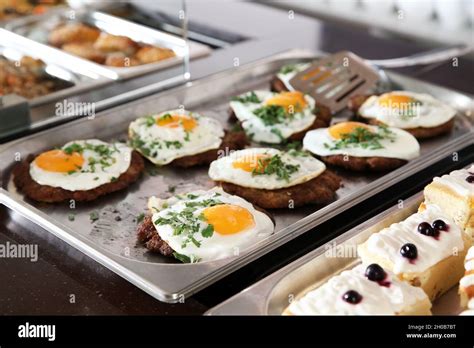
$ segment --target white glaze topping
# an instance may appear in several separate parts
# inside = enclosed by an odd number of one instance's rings
[[[457,193],[462,196],[474,196],[474,183],[470,183],[466,181],[466,178],[471,175],[473,175],[468,173],[474,173],[474,164],[472,164],[470,168],[466,169],[455,170],[449,174],[434,178],[432,182],[439,184],[444,185],[450,188]]]
[[[395,223],[370,237],[367,242],[367,248],[370,254],[379,256],[390,260],[393,264],[393,270],[396,274],[405,273],[422,273],[442,260],[452,255],[456,251],[460,251],[464,249],[461,229],[435,205],[427,205],[425,211],[413,214],[402,222]],[[431,225],[437,219],[443,220],[449,227],[449,232],[441,231],[437,240],[433,237],[424,235],[417,231],[418,225],[422,222],[427,222]],[[411,243],[415,245],[417,249],[418,255],[415,260],[411,260],[401,255],[400,250],[405,243]]]
[[[400,312],[419,301],[426,299],[426,295],[421,288],[414,287],[405,282],[401,281],[390,272],[386,270],[387,276],[384,281],[390,282],[390,286],[381,286],[377,281],[371,281],[365,277],[366,265],[359,265],[351,270],[345,271],[340,274],[332,278],[323,285],[309,292],[301,298],[292,302],[288,309],[293,315],[382,315],[380,314],[392,315]],[[356,304],[352,304],[343,300],[343,295],[350,290],[355,290],[362,296],[362,300]]]

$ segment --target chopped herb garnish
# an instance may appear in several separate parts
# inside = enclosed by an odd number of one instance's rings
[[[191,258],[185,255],[175,252],[174,251],[173,255],[176,259],[184,263],[191,263]]]
[[[260,103],[261,101],[258,97],[254,91],[251,92],[241,96],[237,96],[232,98],[232,101],[235,101],[243,103]]]
[[[176,186],[173,185],[168,187],[168,192],[170,193],[174,193],[176,190]]]
[[[142,222],[144,219],[145,215],[144,213],[140,213],[136,218],[136,220],[137,224]]]
[[[214,231],[214,226],[210,224],[208,224],[206,228],[205,228],[201,231],[201,235],[206,238],[208,238],[212,236]]]
[[[151,116],[146,116],[144,117],[146,126],[149,127],[153,126],[156,122],[155,117],[150,115]]]
[[[214,198],[215,196],[210,198],[199,200],[195,200],[198,196],[190,194],[186,196],[190,201],[185,201],[183,210],[177,211],[167,211],[166,215],[158,217],[154,222],[155,226],[164,225],[170,226],[173,230],[173,235],[180,235],[184,237],[181,246],[183,249],[190,243],[194,244],[196,247],[200,247],[201,242],[197,237],[197,233],[200,233],[202,237],[207,238],[212,236],[214,228],[211,224],[206,224],[204,228],[202,223],[206,221],[204,214],[195,215],[197,208],[204,208],[211,207],[216,205],[223,204],[220,200]]]
[[[98,220],[99,218],[99,213],[96,211],[94,211],[90,213],[90,218],[91,222],[94,222]]]
[[[284,107],[277,105],[265,105],[253,111],[254,114],[262,120],[264,124],[268,126],[277,124],[282,123],[288,118],[294,115],[287,113]]]
[[[270,132],[274,134],[281,140],[279,141],[284,141],[285,139],[283,135],[279,129],[277,128],[271,128]]]
[[[289,181],[290,176],[294,173],[297,172],[300,167],[300,165],[287,164],[283,162],[280,155],[277,154],[270,157],[258,159],[258,166],[252,172],[253,175],[271,175],[275,174],[279,180]]]
[[[181,142],[177,141],[165,141],[165,146],[168,148],[175,147],[173,148],[178,149],[182,148],[183,144]]]
[[[94,177],[94,179],[92,180],[96,181],[100,178],[98,177]]]
[[[68,220],[70,221],[74,221],[75,219],[75,214],[71,214],[73,213],[69,214],[68,215]]]
[[[172,115],[169,113],[167,113],[163,115],[160,117],[160,120],[172,119]]]
[[[297,70],[297,68],[295,64],[287,64],[289,65],[285,65],[280,69],[279,73],[284,74],[288,74]]]
[[[378,126],[376,133],[366,128],[362,127],[356,127],[353,131],[349,133],[341,134],[341,139],[336,141],[332,145],[325,143],[324,146],[331,150],[337,150],[346,148],[351,147],[360,147],[364,149],[368,149],[372,150],[381,149],[385,147],[379,141],[383,139],[388,139],[393,141],[395,137],[394,133],[384,126]]]
[[[294,141],[290,143],[287,143],[286,145],[287,153],[292,156],[297,157],[306,157],[310,155],[308,152],[302,149],[302,143],[299,141]]]

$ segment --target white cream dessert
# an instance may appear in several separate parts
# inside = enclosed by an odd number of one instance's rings
[[[426,294],[420,289],[398,279],[392,272],[385,270],[377,264],[359,265],[338,275],[333,277],[321,286],[307,293],[302,297],[292,302],[283,314],[290,315],[430,315],[431,304]]]
[[[469,168],[454,171],[449,174],[434,178],[432,183],[427,186],[424,191],[425,200],[428,204],[432,203],[437,205],[444,211],[462,228],[472,237],[474,233],[474,163]]]
[[[364,243],[358,246],[358,253],[364,263],[377,263],[395,273],[400,279],[405,280],[416,286],[420,286],[427,294],[432,301],[458,283],[463,274],[463,268],[464,258],[471,241],[454,222],[451,218],[435,205],[427,205],[424,210],[414,214],[401,222],[395,223],[379,232],[374,234]]]
[[[460,280],[460,284],[459,291],[461,298],[461,305],[462,307],[472,311],[474,310],[474,247],[471,247],[468,252],[466,256],[465,263],[465,273],[464,277]]]

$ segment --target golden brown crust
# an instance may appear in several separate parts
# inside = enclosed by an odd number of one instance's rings
[[[349,170],[356,171],[389,171],[404,165],[408,161],[400,159],[381,157],[359,157],[340,155],[332,155],[328,156],[320,156],[321,160],[328,164],[344,168]]]
[[[247,137],[243,131],[235,132],[226,132],[219,148],[215,149],[209,150],[205,152],[189,156],[178,158],[172,161],[170,165],[183,168],[186,168],[194,166],[210,164],[210,163],[218,158],[220,154],[228,154],[232,150],[238,150],[244,148],[248,143]]]
[[[326,204],[335,198],[335,192],[341,185],[341,180],[336,174],[326,169],[322,174],[313,179],[301,184],[286,188],[271,190],[249,188],[225,182],[217,182],[226,192],[242,197],[255,205],[266,209],[287,208],[296,207],[311,204]]]
[[[455,118],[453,118],[448,121],[440,125],[433,127],[420,127],[405,129],[404,130],[411,134],[418,139],[425,139],[434,137],[442,134],[449,133],[452,129],[455,122]],[[371,95],[357,95],[352,97],[351,97],[348,103],[348,108],[354,112],[354,116],[360,120],[373,125],[383,125],[383,123],[375,119],[370,118],[366,118],[359,114],[359,110],[362,105]]]
[[[132,151],[131,162],[128,170],[120,175],[117,180],[100,186],[90,190],[69,191],[59,187],[54,187],[46,185],[42,185],[33,180],[30,174],[30,164],[34,159],[35,155],[29,155],[27,159],[17,164],[13,169],[14,181],[16,187],[28,197],[34,200],[43,202],[54,203],[70,200],[81,201],[92,201],[103,195],[124,189],[137,180],[144,169],[144,162],[141,156],[136,151]]]

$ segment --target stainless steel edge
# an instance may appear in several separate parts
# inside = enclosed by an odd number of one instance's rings
[[[282,229],[270,238],[243,252],[240,256],[227,259],[190,265],[145,262],[138,260],[132,260],[110,252],[100,245],[85,237],[36,208],[2,188],[0,192],[1,200],[30,220],[39,224],[81,250],[160,300],[171,302],[175,302],[200,290],[220,278],[301,234],[320,223],[327,220],[352,205],[363,200],[425,167],[456,150],[474,142],[473,129],[469,132],[451,141],[440,149],[404,166],[365,186],[363,193],[355,192],[337,200],[335,205],[329,205]],[[5,169],[11,161],[3,153],[25,144],[31,144],[24,150],[28,153],[39,150],[38,146],[47,146],[39,140],[54,132],[60,135],[55,141],[62,141],[61,137],[68,137],[68,131],[75,135],[79,129],[82,134],[97,133],[97,127],[106,127],[107,119],[113,116],[115,126],[119,128],[128,123],[133,115],[130,111],[137,113],[144,111],[139,108],[155,104],[157,99],[171,103],[180,102],[178,96],[188,96],[190,105],[201,97],[185,93],[190,90],[195,91],[199,90],[201,94],[215,95],[215,87],[219,81],[224,89],[229,87],[228,93],[234,93],[232,78],[243,78],[250,76],[257,78],[263,74],[268,74],[285,62],[299,57],[297,53],[291,52],[275,56],[228,71],[219,73],[164,92],[157,96],[151,96],[120,106],[97,115],[95,128],[85,120],[77,120],[65,125],[18,140],[4,146],[0,152],[0,169]],[[114,131],[100,128],[104,137]],[[127,117],[117,118],[121,113],[126,112]],[[4,187],[3,174],[0,178],[0,184]],[[461,98],[462,94],[455,94]],[[133,267],[133,272],[128,271]]]
[[[322,258],[328,249],[328,244],[323,245],[275,272],[206,312],[205,315],[272,315],[278,313],[269,313],[269,306],[271,301],[275,299],[271,297],[276,288],[286,277],[292,276],[292,279],[296,284],[297,278],[301,278],[301,271],[297,276],[295,273],[319,258]],[[423,193],[421,192],[405,200],[404,201],[402,210],[397,204],[342,234],[334,239],[329,244],[340,246],[357,237],[363,238],[378,230],[381,223],[390,224],[392,220],[397,220],[398,217],[404,218],[404,215],[409,215],[416,208],[422,200]],[[321,278],[317,276],[311,275],[313,280],[305,281],[305,288],[312,287],[325,280],[326,275]],[[322,270],[321,273],[334,274],[342,269],[338,267],[334,270],[330,267],[329,270]],[[352,260],[342,261],[343,264],[350,264]],[[297,296],[296,291],[291,293]],[[390,223],[385,222],[390,219]]]

